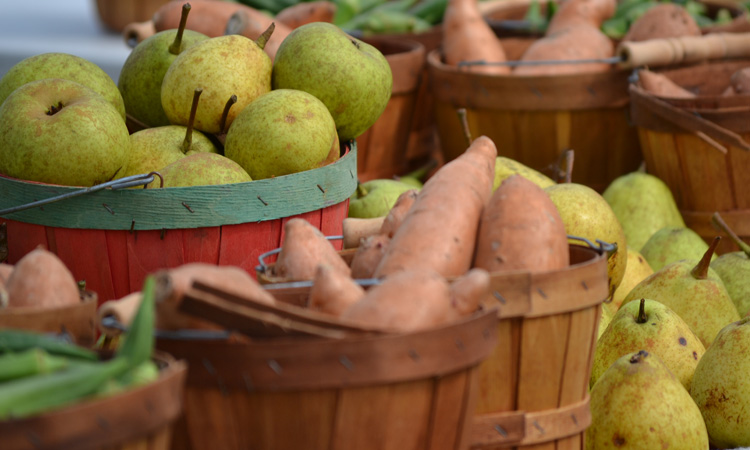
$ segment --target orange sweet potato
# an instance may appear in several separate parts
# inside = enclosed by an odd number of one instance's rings
[[[644,89],[659,97],[678,98],[694,98],[695,94],[685,89],[677,84],[665,75],[653,72],[646,69],[638,70],[638,73],[640,84]]]
[[[672,3],[663,3],[650,8],[631,25],[622,41],[644,41],[648,40],[686,36],[701,36],[702,32],[699,26],[690,14],[683,6]]]
[[[458,310],[453,306],[450,286],[444,277],[429,269],[421,269],[407,270],[392,274],[383,279],[382,283],[369,289],[365,296],[344,311],[341,316],[342,318],[386,330],[400,332],[409,332],[433,327],[461,318]]]
[[[744,68],[739,70],[732,74],[730,78],[730,84],[726,91],[725,91],[724,95],[745,95],[750,94],[750,68]]]
[[[324,0],[303,2],[292,5],[281,10],[275,17],[276,22],[285,25],[291,29],[293,29],[305,24],[313,22],[332,22],[336,11],[336,4],[330,1]]]
[[[154,273],[156,284],[156,296],[157,328],[170,330],[181,329],[220,329],[218,325],[181,312],[179,306],[185,294],[192,286],[195,280],[241,296],[253,298],[257,301],[269,304],[275,303],[273,296],[259,285],[251,275],[241,268],[233,266],[221,266],[205,263],[189,263],[174,268],[161,270]]]
[[[324,313],[335,316],[339,316],[348,308],[362,298],[365,294],[365,290],[350,277],[343,274],[339,271],[335,270],[330,266],[321,264],[317,267],[312,286],[310,290],[308,302],[308,308]]]
[[[284,39],[291,33],[292,29],[280,23],[269,23],[268,17],[260,18],[253,12],[246,9],[238,9],[229,19],[227,30],[229,34],[238,34],[255,41],[273,24],[273,28],[270,37],[263,45],[264,50],[273,61],[279,47]],[[336,156],[338,156],[338,141],[336,141]]]
[[[318,265],[322,264],[331,266],[335,270],[349,277],[351,272],[347,264],[320,230],[302,218],[293,218],[286,222],[284,229],[285,233],[276,263],[273,267],[272,276],[289,281],[313,280]]]
[[[478,0],[449,0],[443,17],[442,28],[443,33],[442,46],[442,51],[445,63],[452,66],[456,66],[463,61],[475,61],[498,62],[506,61],[506,55],[501,43],[481,14],[478,5]],[[510,67],[499,65],[474,65],[472,66],[464,66],[466,71],[488,74],[510,74]]]
[[[520,175],[513,175],[502,182],[486,206],[480,222],[474,266],[493,273],[497,272],[520,271],[541,272],[561,269],[569,265],[569,248],[565,227],[557,209],[547,193],[539,186]]]
[[[13,265],[2,263],[0,263],[0,309],[8,306],[8,295],[6,285],[7,285],[7,281],[14,267]]]
[[[547,35],[531,44],[524,53],[521,59],[525,61],[546,60],[552,60],[559,61],[608,58],[614,56],[615,50],[613,42],[602,32],[595,27],[584,23],[574,27],[564,28]],[[594,62],[590,63],[530,65],[521,65],[515,68],[513,73],[517,75],[557,75],[590,72],[604,72],[612,69],[611,64]]]
[[[390,242],[391,238],[384,234],[378,234],[362,239],[360,245],[354,255],[351,262],[351,278],[360,279],[372,278],[375,270],[382,258]]]
[[[481,306],[483,301],[491,296],[491,280],[490,275],[486,270],[478,268],[473,268],[463,275],[455,279],[451,284],[450,289],[452,297],[452,304],[455,310],[462,316],[469,315],[477,311]]]
[[[550,21],[546,33],[548,35],[556,33],[561,30],[569,28],[574,28],[580,25],[589,25],[599,29],[602,23],[613,16],[617,7],[617,0],[564,0]],[[586,43],[578,43],[582,46]]]
[[[6,288],[8,297],[8,308],[23,307],[50,308],[68,306],[78,304],[81,300],[79,287],[71,272],[56,254],[40,247],[33,250],[19,259],[8,277]]]
[[[484,135],[473,141],[466,151],[455,159],[442,166],[424,185],[401,225],[395,233],[373,276],[379,278],[405,269],[429,268],[446,277],[460,276],[469,270],[472,262],[478,226],[483,208],[492,194],[495,172],[497,149],[493,141]]]
[[[392,238],[399,226],[400,226],[409,210],[413,205],[419,193],[418,189],[413,189],[404,192],[399,196],[393,206],[385,217],[381,226],[380,233]]]

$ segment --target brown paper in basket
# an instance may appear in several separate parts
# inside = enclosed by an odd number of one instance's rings
[[[617,49],[617,54],[622,60],[620,67],[631,68],[643,66],[661,66],[703,61],[717,59],[750,57],[750,33],[713,33],[701,36],[688,36],[673,38],[656,39],[638,42],[622,42]]]

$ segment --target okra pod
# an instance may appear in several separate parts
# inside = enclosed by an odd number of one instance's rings
[[[65,356],[94,361],[98,360],[98,356],[95,352],[51,336],[31,331],[16,329],[5,329],[0,331],[0,354],[7,352],[18,352],[34,348],[40,348],[54,355]]]
[[[56,356],[50,354],[41,348],[32,348],[19,352],[11,352],[0,355],[0,382],[4,382],[33,375],[51,373],[68,367],[68,358]]]

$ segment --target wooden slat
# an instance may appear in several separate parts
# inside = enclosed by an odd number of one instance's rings
[[[105,230],[86,230],[63,228],[53,228],[55,236],[57,250],[56,254],[71,271],[77,281],[86,281],[86,288],[95,291],[100,297],[99,303],[116,298],[112,278],[112,269],[109,264],[108,249]]]
[[[30,225],[12,220],[4,219],[0,218],[0,221],[5,222],[7,226],[8,257],[7,262],[13,265],[26,254],[35,249],[38,245],[42,245],[49,250],[47,239],[46,227],[38,225]]]
[[[130,231],[110,230],[106,230],[106,241],[108,252],[108,260],[111,271],[111,278],[114,291],[114,297],[109,299],[100,296],[100,303],[110,300],[122,298],[131,292],[128,259],[128,249],[127,236]]]
[[[126,234],[127,239],[129,288],[131,292],[140,290],[147,275],[160,269],[171,268],[184,264],[183,240],[180,230],[166,230],[162,233],[158,230],[144,230]]]

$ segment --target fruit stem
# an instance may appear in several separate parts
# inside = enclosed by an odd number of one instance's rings
[[[467,112],[466,108],[458,108],[456,111],[458,115],[462,128],[463,133],[468,145],[470,146],[473,140],[469,127],[467,116]]]
[[[711,259],[722,237],[716,236],[705,253],[704,254],[701,259],[691,272],[691,274],[694,278],[703,280],[707,278],[709,266],[710,266]]]
[[[640,301],[639,309],[638,314],[635,321],[636,323],[641,324],[645,323],[648,321],[648,317],[645,312],[645,298],[641,298]]]
[[[726,223],[718,212],[714,212],[712,216],[712,222],[729,236],[732,241],[750,258],[750,245],[746,244]]]
[[[399,180],[403,178],[413,178],[422,181],[426,174],[437,166],[438,162],[435,158],[431,158],[425,165],[405,175],[399,177],[395,177],[396,180]]]
[[[188,122],[186,128],[186,133],[184,141],[183,140],[182,151],[183,153],[187,153],[191,149],[192,143],[192,135],[194,126],[194,122],[196,114],[200,96],[202,92],[202,88],[199,87],[194,90],[194,95],[190,113]]]
[[[644,350],[641,350],[636,353],[632,355],[629,361],[631,363],[636,364],[634,363],[639,363],[642,359],[649,356],[648,352]]]
[[[269,26],[258,38],[255,42],[261,48],[259,49],[264,49],[273,32],[275,28],[275,23],[272,22]]]
[[[179,54],[181,49],[183,34],[186,26],[187,18],[191,8],[191,6],[189,3],[185,3],[182,7],[181,17],[180,21],[175,38],[173,42],[169,48],[169,52],[174,55]]]
[[[557,163],[557,182],[570,183],[572,182],[572,175],[574,163],[574,149],[568,149],[561,153]],[[562,168],[563,164],[566,165],[564,169]]]
[[[225,105],[220,121],[220,126],[219,128],[221,133],[226,134],[227,130],[226,129],[226,123],[230,109],[237,101],[237,96],[233,94],[228,100]]]
[[[357,185],[357,193],[358,197],[363,197],[367,195],[368,194],[368,190],[363,186],[363,184],[358,182]]]

